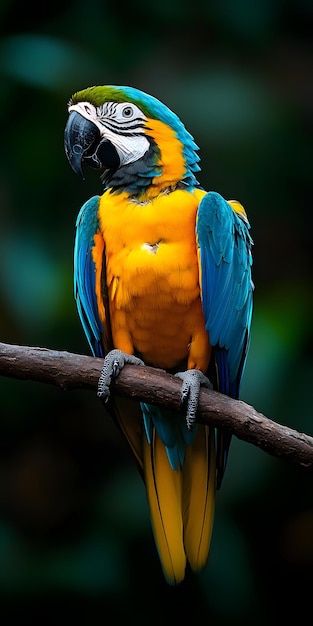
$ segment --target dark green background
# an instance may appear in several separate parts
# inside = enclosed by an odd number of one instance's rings
[[[1,3],[1,25],[0,301],[1,341],[90,353],[75,310],[72,283],[72,254],[76,214],[86,198],[102,191],[97,173],[90,172],[83,184],[70,169],[63,152],[63,131],[67,117],[67,102],[74,91],[95,84],[131,84],[160,98],[181,117],[201,148],[203,187],[242,201],[250,218],[254,243],[255,306],[251,345],[241,397],[272,419],[312,435],[312,102],[312,3],[307,0],[224,0],[204,3],[170,0],[128,2],[74,1],[43,4],[8,1]],[[0,473],[0,615],[4,624],[14,621],[53,624],[84,623],[89,625],[117,622],[151,623],[274,624],[290,619],[300,623],[311,608],[313,553],[312,472],[288,464],[234,438],[223,486],[218,494],[210,560],[204,573],[188,578],[177,590],[164,583],[150,528],[144,489],[130,454],[93,392],[64,392],[48,385],[0,379],[1,448]]]

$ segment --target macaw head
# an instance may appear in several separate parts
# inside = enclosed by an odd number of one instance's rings
[[[149,189],[154,189],[157,194],[163,189],[175,188],[179,185],[185,187],[200,186],[193,172],[199,171],[197,148],[192,137],[178,117],[167,107],[155,98],[132,87],[96,86],[74,93],[68,105],[69,116],[65,129],[65,149],[66,155],[74,171],[82,176],[82,164],[101,170],[103,183],[114,190],[125,190],[135,195],[143,194]]]

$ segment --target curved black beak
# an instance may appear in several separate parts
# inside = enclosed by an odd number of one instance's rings
[[[83,162],[96,169],[105,168],[115,169],[119,166],[120,162],[117,151],[111,142],[101,137],[98,127],[91,121],[86,118],[76,111],[71,111],[64,132],[64,145],[67,158],[74,172],[83,178],[82,165]]]
[[[65,129],[64,136],[64,145],[67,158],[74,172],[83,178],[82,167],[82,160],[85,153],[93,146],[97,147],[100,141],[100,132],[96,125],[86,119],[76,111],[72,111],[69,116]]]

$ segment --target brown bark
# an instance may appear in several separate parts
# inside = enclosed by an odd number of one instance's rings
[[[257,446],[268,453],[307,467],[313,466],[313,437],[276,423],[257,411],[251,406],[241,401],[235,400],[217,392],[201,388],[197,420],[198,422],[225,427],[238,438]],[[65,352],[36,347],[19,346],[0,343],[0,375],[20,379],[24,379],[54,384],[66,390],[79,388],[96,389],[103,363],[101,359]],[[180,390],[181,382],[175,377],[160,370],[145,366],[126,366],[112,385],[112,392],[139,400],[180,410]]]

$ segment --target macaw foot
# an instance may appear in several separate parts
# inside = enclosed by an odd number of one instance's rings
[[[106,355],[98,383],[98,389],[97,394],[104,402],[108,401],[110,394],[110,384],[119,374],[126,364],[139,365],[144,365],[143,361],[133,355],[130,355],[118,349],[114,349]]]
[[[210,381],[200,370],[191,369],[186,371],[176,373],[175,376],[181,379],[183,382],[181,389],[181,406],[186,405],[186,417],[187,427],[191,430],[195,422],[198,405],[200,391],[201,385],[213,390],[213,386]]]

